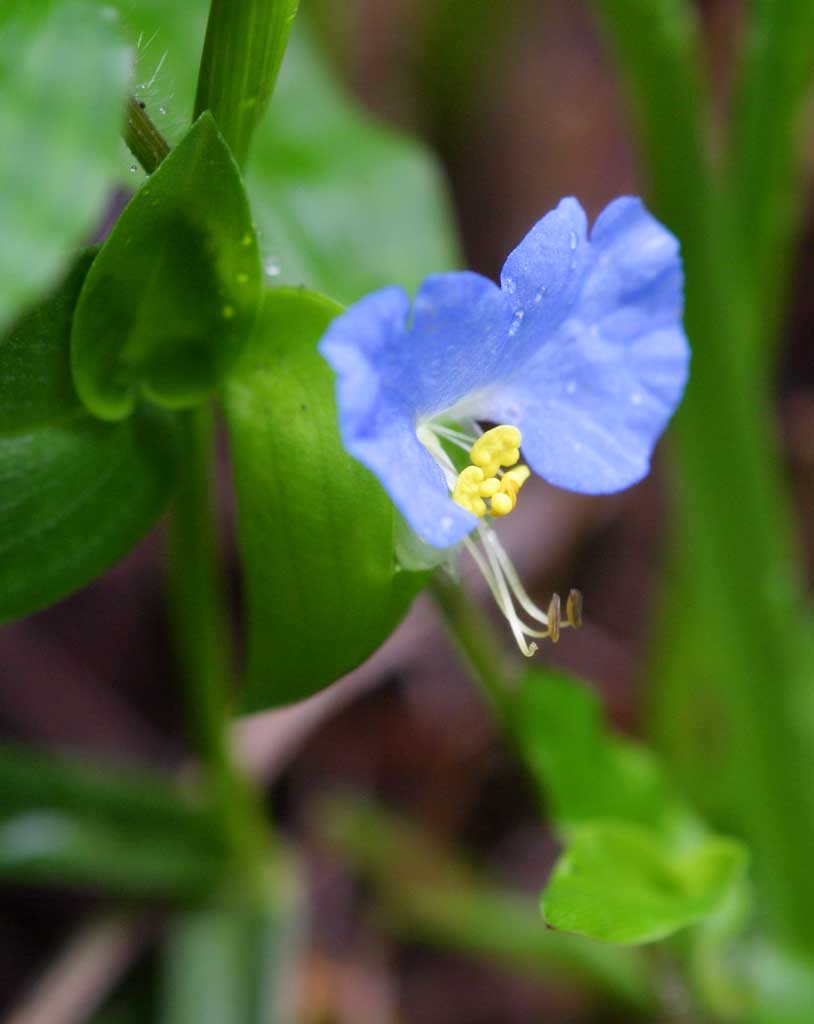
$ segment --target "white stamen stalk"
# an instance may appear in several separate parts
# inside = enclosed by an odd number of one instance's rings
[[[520,651],[527,657],[533,656],[537,649],[537,643],[528,644],[524,635],[525,630],[512,601],[510,593],[500,566],[489,548],[483,547],[491,570],[491,575],[495,582],[499,596],[496,600],[500,609],[507,621],[513,634]]]
[[[499,561],[513,595],[521,606],[531,618],[548,626],[548,616],[534,604],[524,587],[507,553],[501,544],[496,534],[487,528],[482,531],[484,543],[493,549]]]

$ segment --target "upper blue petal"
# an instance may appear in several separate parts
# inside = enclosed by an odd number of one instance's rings
[[[560,487],[586,493],[607,493],[627,487],[647,474],[653,447],[681,398],[687,377],[690,350],[681,325],[683,281],[678,241],[646,211],[640,200],[626,197],[612,202],[597,219],[586,251],[580,290],[570,314],[548,339],[543,339],[531,359],[487,396],[480,416],[517,425],[523,434],[523,456],[537,473]]]

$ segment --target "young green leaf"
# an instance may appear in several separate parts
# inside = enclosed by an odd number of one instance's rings
[[[395,510],[373,476],[343,450],[337,429],[333,374],[316,350],[317,341],[341,307],[316,295],[295,288],[268,291],[251,343],[227,385],[224,399],[235,467],[239,537],[249,605],[249,660],[246,711],[299,700],[340,677],[365,659],[387,636],[405,612],[425,577],[396,570],[393,549]]]
[[[140,394],[167,408],[194,406],[216,387],[235,361],[250,332],[256,314],[262,279],[256,240],[239,171],[210,113],[202,114],[184,139],[130,201],[90,270],[81,293],[74,320],[72,350],[74,380],[81,399],[91,412],[103,419],[118,420],[131,413]]]
[[[685,852],[672,850],[650,830],[622,822],[599,822],[577,828],[566,853],[560,858],[543,895],[542,912],[550,927],[604,941],[629,944],[655,941],[714,912],[744,873],[747,858],[743,847],[737,841],[711,836]]]
[[[67,421],[0,438],[0,621],[22,616],[50,604],[86,583],[128,551],[155,520],[169,497],[174,477],[174,453],[170,417],[155,410],[146,410],[125,423],[117,426],[97,422],[81,413]]]
[[[522,678],[513,698],[511,724],[527,764],[546,799],[556,822],[564,828],[596,818],[618,818],[667,831],[690,814],[670,787],[657,757],[644,746],[615,734],[605,727],[599,700],[587,686],[550,671],[543,673],[531,671]]]
[[[38,291],[57,280],[72,248],[92,229],[118,164],[120,127],[130,70],[130,51],[120,36],[113,9],[81,0],[47,0],[37,3],[5,3],[0,6],[0,136],[4,141],[0,159],[0,330]]]
[[[64,418],[79,409],[80,405],[71,377],[70,358],[70,339],[73,314],[78,295],[96,251],[89,249],[79,256],[67,276],[54,293],[24,313],[0,339],[0,434],[18,433]]]

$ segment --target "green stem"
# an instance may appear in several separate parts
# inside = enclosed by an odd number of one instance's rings
[[[180,476],[171,523],[170,542],[171,586],[175,632],[179,658],[187,686],[195,746],[206,771],[216,810],[234,855],[250,862],[259,862],[264,844],[264,823],[253,792],[233,761],[228,734],[229,707],[234,686],[233,667],[230,660],[233,644],[224,597],[224,585],[218,561],[217,530],[214,515],[212,467],[213,411],[208,405],[178,415],[181,438]]]
[[[195,118],[206,109],[211,111],[241,167],[245,164],[254,130],[265,112],[282,59],[291,25],[298,6],[298,0],[212,0],[201,62],[195,105]]]
[[[462,586],[442,570],[437,570],[430,578],[428,588],[439,608],[453,637],[472,668],[474,676],[503,726],[508,726],[509,713],[510,677],[506,670],[506,657],[496,638],[491,624],[476,604],[468,598]]]
[[[170,151],[170,146],[152,122],[143,103],[130,96],[127,101],[124,134],[124,140],[128,147],[139,162],[147,174],[153,173]]]

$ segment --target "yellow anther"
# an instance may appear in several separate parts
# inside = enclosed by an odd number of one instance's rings
[[[484,480],[480,485],[479,492],[482,497],[493,497],[501,488],[501,481],[496,477],[491,477]]]
[[[502,490],[508,493],[513,492],[515,496],[519,490],[530,477],[530,469],[524,463],[504,472],[500,482]]]
[[[516,427],[509,425],[499,425],[485,432],[473,445],[470,451],[470,457],[473,464],[481,468],[486,478],[494,477],[499,468],[513,466],[519,461],[519,449],[521,442],[521,433]]]
[[[517,500],[513,496],[504,492],[500,492],[495,494],[491,501],[491,510],[492,515],[500,517],[509,514],[514,508]]]
[[[483,516],[486,511],[486,504],[480,494],[480,489],[484,482],[484,474],[482,469],[476,466],[467,466],[459,475],[456,481],[452,496],[454,501],[468,511],[479,517]]]
[[[491,513],[496,516],[504,516],[510,513],[516,506],[518,492],[530,475],[530,471],[527,466],[522,464],[504,472],[499,483],[499,492],[494,494],[491,503]]]

